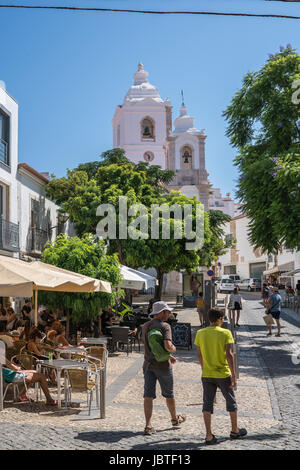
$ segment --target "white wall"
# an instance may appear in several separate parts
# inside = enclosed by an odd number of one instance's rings
[[[4,89],[0,87],[0,107],[10,118],[10,131],[9,154],[10,161],[8,166],[0,162],[0,184],[2,183],[8,190],[7,196],[9,200],[9,206],[8,213],[5,214],[6,220],[16,223],[18,222],[17,211],[17,187],[16,176],[18,161],[18,104]]]
[[[166,109],[164,104],[158,103],[151,99],[144,100],[140,103],[136,103],[129,105],[125,105],[117,109],[113,121],[113,143],[114,147],[124,148],[127,158],[136,163],[144,160],[143,156],[146,151],[151,151],[154,155],[154,160],[150,163],[161,166],[164,170],[166,167],[165,148],[164,150],[166,135]],[[147,141],[141,140],[141,122],[146,117],[150,117],[155,123],[155,141]],[[118,126],[120,126],[120,139],[119,146],[117,137],[118,131]]]

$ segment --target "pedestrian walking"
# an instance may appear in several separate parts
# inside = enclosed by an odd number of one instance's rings
[[[204,324],[205,320],[205,303],[203,297],[203,293],[199,293],[199,297],[198,297],[196,302],[197,310],[199,317],[200,324],[201,328]]]
[[[280,337],[281,326],[280,321],[281,307],[282,299],[278,292],[278,288],[274,286],[272,295],[269,297],[268,306],[268,311],[276,321],[278,331],[276,335],[275,334],[276,337]],[[268,325],[269,332],[267,336],[271,336],[272,334],[272,324],[268,324],[267,327]]]
[[[242,308],[242,298],[240,294],[238,293],[238,289],[234,287],[234,290],[232,294],[230,294],[229,302],[230,303],[228,304],[233,306],[229,309],[232,310],[233,319],[233,323],[235,327],[240,327],[239,322],[240,316],[240,312]]]
[[[172,426],[177,427],[187,419],[184,415],[177,415],[174,394],[174,383],[172,365],[176,363],[176,358],[170,354],[176,352],[176,348],[172,342],[172,333],[171,326],[167,322],[170,313],[173,309],[169,307],[167,303],[162,301],[158,301],[153,304],[152,311],[149,315],[152,319],[142,326],[142,339],[145,346],[143,372],[144,370],[144,409],[146,425],[145,424],[144,435],[150,435],[156,432],[152,426],[151,421],[153,409],[153,401],[156,397],[156,383],[159,382],[161,388],[162,396],[166,399],[166,403],[171,416],[171,422]],[[162,343],[161,348],[164,354],[161,361],[156,352],[154,357],[154,349],[150,347],[149,340],[149,332],[155,333],[154,338],[162,338]],[[165,359],[166,353],[170,353]]]
[[[203,403],[202,411],[206,430],[206,437],[205,441],[206,445],[217,444],[217,439],[211,429],[211,417],[217,388],[219,387],[226,401],[226,408],[230,415],[231,425],[230,439],[236,439],[245,436],[247,433],[246,429],[240,429],[238,426],[237,411],[237,404],[234,392],[236,385],[236,380],[233,355],[231,349],[231,345],[234,341],[230,330],[221,328],[224,318],[224,313],[216,309],[210,309],[208,313],[210,326],[200,330],[196,334],[195,342],[199,362],[202,369]]]
[[[265,307],[266,307],[268,302],[269,296],[269,289],[267,285],[267,283],[263,283],[262,296],[263,302]]]

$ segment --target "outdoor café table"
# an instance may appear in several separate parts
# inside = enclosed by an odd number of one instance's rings
[[[58,353],[58,358],[60,358],[60,354],[64,354],[68,355],[68,359],[71,359],[71,355],[74,354],[78,354],[83,356],[87,354],[87,352],[85,349],[77,348],[73,346],[66,346],[68,347],[59,348],[59,347],[55,349],[55,352]]]
[[[61,372],[62,372],[68,369],[74,369],[89,368],[89,362],[83,362],[71,360],[58,359],[53,361],[46,360],[42,360],[38,361],[37,366],[37,371],[40,372],[42,368],[56,369],[57,373],[57,395],[58,407],[61,408]],[[67,385],[66,382],[66,375],[65,373],[64,378],[65,404],[66,402]],[[37,390],[38,392],[38,387]]]
[[[95,338],[90,337],[86,338],[82,338],[79,344],[92,346],[93,345],[100,346],[104,344],[106,345],[108,341],[108,339],[107,337],[103,337]]]

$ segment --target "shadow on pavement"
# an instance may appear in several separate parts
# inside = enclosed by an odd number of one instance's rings
[[[118,442],[123,439],[126,439],[138,436],[142,434],[141,432],[123,431],[91,431],[89,432],[83,432],[78,434],[75,438],[76,440],[87,441],[93,443],[100,443],[98,442],[109,443]]]

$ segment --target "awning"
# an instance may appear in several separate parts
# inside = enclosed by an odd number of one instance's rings
[[[121,288],[135,289],[138,290],[147,289],[156,286],[157,282],[156,278],[147,274],[122,265],[121,268],[121,274],[123,279],[120,285]]]
[[[292,261],[272,268],[263,272],[264,275],[268,275],[278,273],[285,273],[294,269],[294,261]]]
[[[293,276],[297,274],[299,274],[300,276],[300,268],[298,269],[296,269],[292,271],[285,273],[284,272],[285,276]]]

